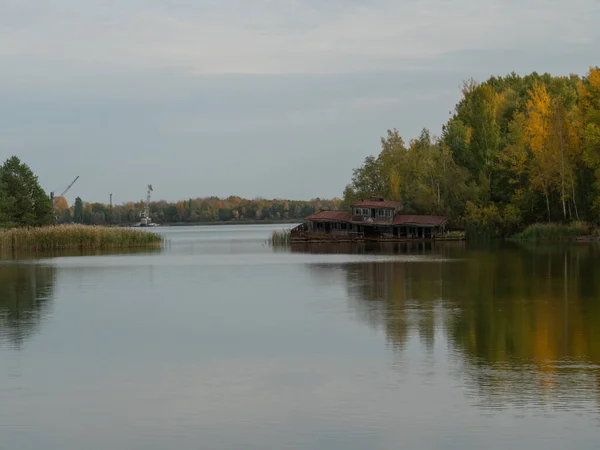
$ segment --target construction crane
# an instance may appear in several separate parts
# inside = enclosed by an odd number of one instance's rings
[[[147,196],[145,206],[144,204],[144,209],[141,214],[140,225],[141,227],[151,226],[150,209],[150,205],[151,193],[153,190],[152,185],[148,185],[147,188]]]
[[[64,197],[66,194],[79,178],[79,176],[77,176],[68,186],[60,195],[59,197]],[[56,198],[58,198],[54,196],[54,191],[52,191],[50,197],[51,195],[52,202],[54,207],[56,203]]]

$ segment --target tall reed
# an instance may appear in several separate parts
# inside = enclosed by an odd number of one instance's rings
[[[270,239],[270,243],[275,246],[281,246],[289,244],[291,241],[291,231],[288,229],[284,229],[282,230],[277,230],[273,231]]]
[[[163,237],[158,234],[147,231],[122,228],[110,228],[94,226],[76,225],[59,225],[55,226],[32,228],[24,228],[0,229],[0,251],[29,250],[37,251],[67,249],[97,249],[143,247],[160,247],[163,243]]]

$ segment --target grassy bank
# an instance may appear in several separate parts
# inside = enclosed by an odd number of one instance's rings
[[[594,229],[584,222],[573,222],[569,224],[543,223],[538,223],[530,225],[524,230],[514,236],[514,239],[525,241],[570,241],[587,238],[590,239],[598,237],[598,230]]]
[[[113,228],[79,225],[62,225],[36,228],[17,228],[0,230],[0,251],[31,250],[88,249],[99,249],[145,247],[158,247],[162,245],[164,239],[160,235],[147,231],[119,228]]]

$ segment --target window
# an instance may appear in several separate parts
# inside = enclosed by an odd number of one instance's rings
[[[377,217],[381,219],[387,219],[387,220],[391,219],[392,215],[392,210],[388,209],[378,209],[376,213]]]

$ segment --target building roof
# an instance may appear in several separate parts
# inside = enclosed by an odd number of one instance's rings
[[[350,222],[352,217],[350,211],[336,210],[323,210],[315,213],[307,217],[306,216],[306,220],[313,221],[327,221],[346,222]]]
[[[443,224],[448,221],[448,217],[440,216],[416,215],[403,215],[399,214],[394,217],[393,224],[396,225],[409,225],[432,226],[439,226]]]
[[[396,209],[402,208],[403,205],[401,201],[385,200],[382,198],[373,197],[373,198],[360,201],[354,204],[353,207],[378,208],[387,208]]]

